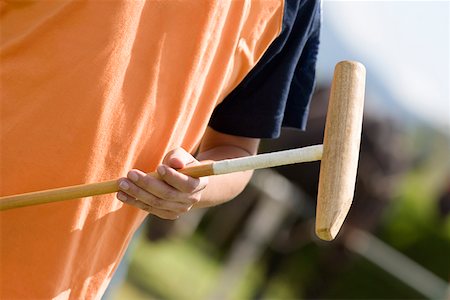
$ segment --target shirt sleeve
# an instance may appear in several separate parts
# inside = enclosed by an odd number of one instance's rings
[[[220,132],[233,135],[257,138],[275,138],[279,136],[281,127],[291,127],[305,130],[310,101],[315,83],[315,69],[319,43],[321,16],[321,5],[320,0],[286,0],[281,33],[274,41],[257,64],[238,86],[217,106],[212,115],[209,126]]]

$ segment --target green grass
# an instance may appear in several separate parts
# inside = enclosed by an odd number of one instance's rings
[[[210,287],[214,285],[220,266],[217,260],[207,255],[200,249],[196,243],[187,243],[183,240],[171,239],[154,243],[146,242],[141,242],[137,247],[130,266],[129,275],[130,282],[159,298],[170,299],[202,299],[206,297],[210,291]]]

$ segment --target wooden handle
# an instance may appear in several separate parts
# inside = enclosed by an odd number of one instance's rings
[[[235,172],[271,167],[309,161],[320,160],[322,156],[322,145],[316,145],[302,148],[263,154],[252,156],[207,163],[178,170],[180,172],[189,176],[196,177],[225,174]],[[85,184],[48,190],[16,195],[0,197],[0,211],[15,208],[61,201],[86,197],[117,192],[119,191],[118,183],[119,179],[97,183]],[[156,177],[160,177],[154,172],[148,174]]]
[[[0,197],[0,211],[9,209],[49,203],[98,195],[117,192],[119,190],[118,185],[118,180],[112,180],[108,181],[89,184],[85,184],[40,191],[8,196]]]
[[[365,89],[365,69],[363,65],[357,62],[343,61],[336,65],[331,91],[327,115],[324,138],[324,148],[321,164],[316,214],[316,233],[321,239],[330,240],[334,239],[343,223],[352,203],[354,191],[359,153]]]
[[[41,191],[27,193],[9,196],[0,197],[0,211],[15,208],[61,201],[81,198],[105,194],[114,193],[119,191],[119,179],[89,184],[84,184]],[[212,170],[212,162],[179,170],[182,173],[194,177],[199,177],[213,175]],[[154,172],[148,174],[155,177],[159,177],[158,173]]]

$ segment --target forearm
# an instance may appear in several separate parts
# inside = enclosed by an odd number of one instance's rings
[[[247,171],[245,172],[240,172],[222,175],[210,176],[208,184],[202,194],[201,199],[198,203],[195,204],[195,207],[208,207],[217,205],[228,201],[234,198],[242,192],[242,191],[248,183],[254,171]],[[206,160],[211,160],[215,161],[252,155],[254,154],[244,149],[234,146],[218,146],[198,154],[197,159],[201,161]]]
[[[157,169],[160,178],[156,178],[141,171],[135,169],[128,172],[127,177],[120,180],[119,186],[120,190],[116,197],[125,203],[132,205],[164,219],[175,219],[187,212],[193,207],[205,207],[217,205],[232,199],[242,191],[250,179],[252,172],[245,172],[216,176],[197,178],[190,177],[177,171],[190,165],[196,165],[202,160],[220,160],[257,154],[259,139],[234,136],[220,133],[208,128],[202,140],[197,158],[195,158],[185,150],[181,148],[173,149],[166,154],[162,164]]]
[[[226,159],[255,155],[258,149],[260,140],[259,139],[236,136],[221,133],[216,131],[209,127],[206,131],[199,149],[199,153],[196,158],[200,161],[207,160],[211,160],[216,161]],[[253,171],[247,171],[209,177],[209,181],[202,193],[200,201],[194,207],[205,207],[217,205],[230,200],[237,196],[245,187],[248,183],[252,175]]]

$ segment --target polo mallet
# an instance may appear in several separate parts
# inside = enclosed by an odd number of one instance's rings
[[[297,163],[321,160],[316,216],[316,235],[323,240],[331,240],[335,238],[344,221],[352,202],[357,170],[362,123],[365,86],[365,67],[358,62],[344,61],[337,64],[334,73],[327,115],[323,145],[318,145],[239,158],[207,163],[196,166],[180,169],[179,172],[194,177],[217,175],[249,170],[265,168]],[[0,197],[0,210],[3,210],[60,201],[118,192],[118,179],[103,182],[79,185],[29,193]],[[154,176],[158,173],[149,173]]]

